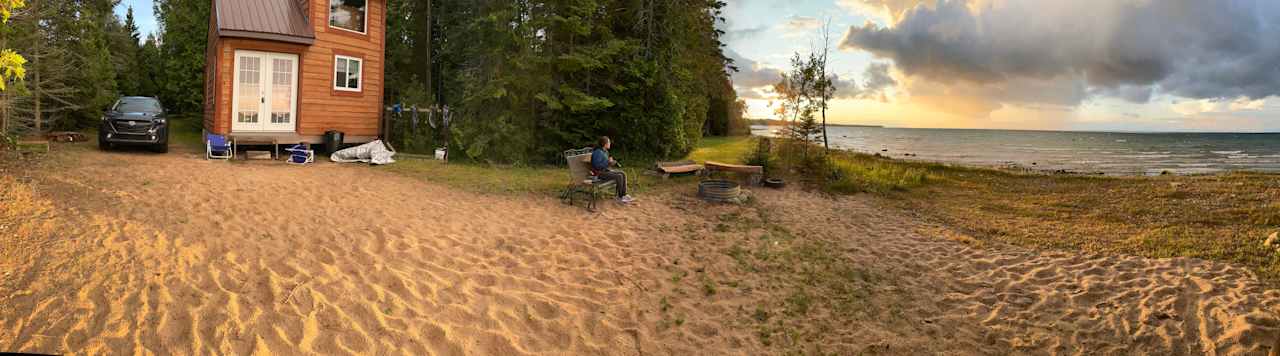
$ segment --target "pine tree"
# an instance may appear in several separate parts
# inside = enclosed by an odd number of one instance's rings
[[[159,96],[168,109],[176,112],[189,113],[201,112],[203,106],[205,66],[205,57],[210,11],[210,0],[156,0],[154,5],[157,17],[162,33],[159,38],[161,59],[159,86]]]
[[[738,99],[729,80],[728,63],[716,24],[724,21],[720,11],[726,3],[717,0],[388,0],[387,66],[387,102],[449,105],[455,114],[451,146],[473,159],[500,162],[548,162],[556,160],[563,149],[584,146],[602,134],[614,137],[617,153],[645,157],[684,156],[707,134],[726,134],[730,125],[746,132]],[[410,125],[398,125],[392,138],[403,143],[400,147],[424,147],[420,135],[436,134],[428,130],[414,130]]]
[[[159,70],[163,63],[155,35],[149,35],[139,50],[133,75],[137,83],[137,95],[142,96],[159,96],[160,88],[161,73]]]
[[[32,0],[29,10],[16,17],[13,24],[19,35],[14,38],[14,43],[23,50],[23,55],[30,59],[27,78],[23,83],[24,90],[9,97],[7,111],[11,118],[6,123],[8,131],[23,134],[44,132],[78,110],[82,109],[80,91],[72,85],[78,80],[73,76],[78,70],[73,50],[77,48],[74,39],[67,37],[67,33],[76,33],[77,24],[61,15],[72,9],[74,5],[65,2],[41,0]]]
[[[128,7],[123,25],[118,27],[112,26],[119,31],[113,31],[110,35],[112,46],[112,60],[116,72],[115,78],[119,88],[119,93],[126,96],[133,95],[144,95],[140,88],[141,83],[140,78],[146,67],[142,67],[138,57],[141,49],[140,34],[134,18],[133,7]]]
[[[69,72],[73,82],[69,83],[79,94],[77,98],[78,108],[70,112],[68,117],[58,125],[67,129],[90,126],[99,120],[103,111],[115,101],[119,95],[116,80],[117,67],[113,61],[111,34],[119,30],[120,25],[112,11],[119,0],[82,0],[68,3],[73,12],[81,15],[77,17],[69,17],[62,13],[63,20],[52,18],[48,21],[67,21],[67,26],[55,34],[55,41],[69,42],[66,47],[71,53],[70,59],[75,70]],[[39,0],[51,4],[59,3],[63,1]]]

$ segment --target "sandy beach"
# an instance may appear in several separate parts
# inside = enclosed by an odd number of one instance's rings
[[[1268,289],[1247,268],[1189,258],[1155,259],[1036,250],[977,242],[952,229],[927,223],[868,195],[832,198],[799,190],[754,190],[754,203],[741,206],[708,204],[695,199],[690,186],[678,185],[650,191],[638,205],[623,208],[608,202],[600,214],[561,204],[554,196],[509,196],[476,194],[362,165],[293,167],[274,162],[208,162],[191,150],[164,155],[72,149],[41,169],[8,169],[0,177],[0,351],[88,354],[317,354],[496,355],[551,354],[621,355],[712,354],[749,355],[789,353],[999,355],[1268,355],[1280,350],[1280,292]]]

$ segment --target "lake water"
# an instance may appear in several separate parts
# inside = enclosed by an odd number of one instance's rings
[[[1014,166],[1051,171],[1063,170],[1080,173],[1103,173],[1111,175],[1154,175],[1166,171],[1178,174],[1203,174],[1237,170],[1280,172],[1280,134],[1204,133],[1130,133],[920,129],[855,127],[829,127],[830,142],[833,147],[867,153],[878,153],[894,158],[956,163],[980,166]],[[755,135],[770,136],[776,127],[753,126]]]

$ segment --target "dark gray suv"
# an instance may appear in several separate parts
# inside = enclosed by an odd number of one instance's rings
[[[118,100],[104,115],[102,119],[98,136],[100,149],[107,150],[117,145],[148,146],[153,152],[164,153],[168,152],[169,128],[165,113],[159,100],[149,97],[125,97]]]

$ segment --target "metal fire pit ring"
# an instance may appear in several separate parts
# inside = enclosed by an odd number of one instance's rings
[[[698,196],[706,201],[724,203],[732,203],[738,201],[742,193],[740,184],[731,181],[721,180],[707,180],[699,183],[699,189]]]

